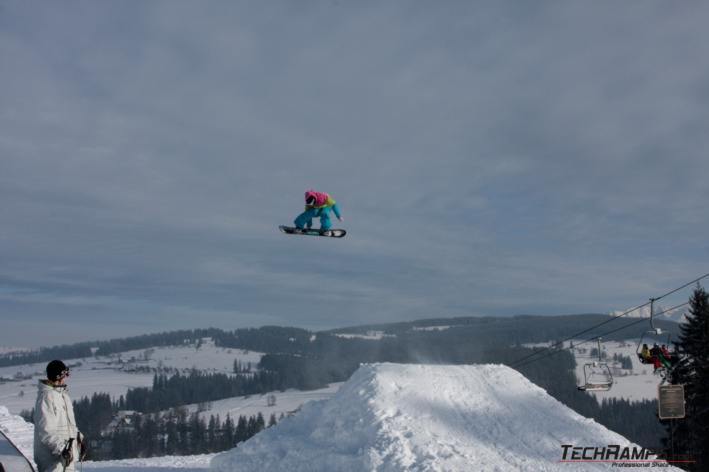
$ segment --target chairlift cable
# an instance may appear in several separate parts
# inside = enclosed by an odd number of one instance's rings
[[[559,346],[563,346],[564,342],[571,340],[580,336],[599,327],[609,323],[621,317],[638,310],[648,305],[651,302],[647,302],[616,316],[573,335],[560,341],[550,346],[545,349],[540,351],[536,351],[526,356],[519,359],[511,364],[512,367],[519,363],[520,363],[545,351],[550,350]]]
[[[699,277],[694,280],[687,283],[665,294],[655,298],[653,299],[656,301],[660,300],[681,290],[691,285],[700,281],[705,278],[709,277],[709,273],[707,273]]]
[[[709,272],[658,297],[651,298],[649,301],[613,317],[587,329],[566,338],[542,350],[533,352],[517,360],[510,364],[511,367],[515,367],[530,358],[537,356],[546,351],[552,350],[560,345],[563,347],[563,343],[578,337],[595,329],[618,319],[655,302],[675,293],[691,285],[700,281],[705,278],[709,277]]]
[[[582,345],[595,340],[595,339],[609,335],[646,321],[646,318],[640,318],[621,327],[608,332],[602,334],[579,342],[574,344],[574,346]],[[552,351],[544,356],[540,358],[532,360],[522,363],[519,367],[527,365],[546,358],[556,354],[561,351]],[[689,302],[685,302],[683,303],[667,309],[655,315],[661,316],[671,311],[675,310],[684,306],[689,305]]]
[[[575,343],[574,346],[579,346],[614,333],[618,332],[630,327],[647,321],[646,318],[640,318],[636,320],[613,330],[591,338]],[[558,351],[551,351],[547,354],[539,358],[527,361],[517,365],[517,363],[509,365],[512,367],[522,367],[533,363],[540,360],[545,359],[562,351],[556,350]],[[655,316],[661,316],[684,306],[690,305],[688,301],[672,307],[655,314]],[[551,347],[546,349],[547,350],[551,350]],[[541,353],[545,351],[537,351]]]

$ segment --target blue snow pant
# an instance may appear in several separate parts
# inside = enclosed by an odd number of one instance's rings
[[[295,219],[294,223],[296,227],[301,229],[306,228],[312,228],[312,218],[320,218],[320,229],[324,230],[328,230],[333,226],[330,217],[330,211],[333,210],[336,216],[340,215],[337,205],[331,207],[315,208],[307,210],[301,214]]]

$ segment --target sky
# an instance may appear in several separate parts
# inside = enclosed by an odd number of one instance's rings
[[[709,129],[709,6],[706,2],[624,1],[472,1],[278,1],[0,2],[0,345],[32,347],[196,327],[233,328],[276,324],[316,329],[435,317],[537,314],[603,313],[636,305],[708,272]],[[347,236],[340,240],[283,235],[276,227],[291,223],[303,208],[303,192],[311,188],[330,193],[342,209]]]

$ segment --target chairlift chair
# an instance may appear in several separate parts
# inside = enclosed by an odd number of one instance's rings
[[[607,363],[602,361],[601,340],[600,336],[598,339],[598,361],[584,364],[584,384],[576,387],[581,391],[606,391],[610,390],[613,384],[613,377],[610,369]]]
[[[667,332],[666,339],[661,328],[654,326],[654,305],[655,299],[652,297],[650,308],[650,323],[651,329],[643,332],[638,342],[636,349],[636,354],[641,363],[646,364],[652,364],[652,362],[645,359],[641,354],[643,345],[646,344],[665,344],[669,350],[670,342],[670,333]]]

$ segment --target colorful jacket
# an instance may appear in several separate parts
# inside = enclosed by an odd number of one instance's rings
[[[305,200],[307,201],[311,196],[315,196],[315,204],[311,206],[306,205],[305,209],[308,210],[313,208],[317,209],[336,206],[336,202],[329,194],[321,192],[317,192],[311,189],[305,192]]]

